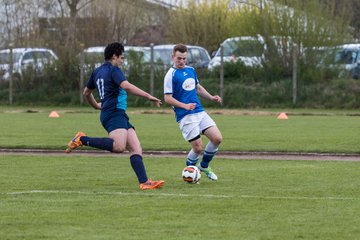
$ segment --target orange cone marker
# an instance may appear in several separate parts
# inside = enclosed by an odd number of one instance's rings
[[[278,116],[277,119],[284,120],[288,119],[288,117],[285,112],[281,112]]]
[[[55,111],[52,111],[49,115],[49,117],[53,118],[57,118],[61,116]]]

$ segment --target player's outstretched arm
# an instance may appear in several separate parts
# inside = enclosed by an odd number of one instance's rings
[[[199,84],[197,86],[197,93],[202,97],[206,99],[220,103],[222,102],[222,98],[220,96],[216,95],[211,95],[204,87]]]
[[[122,81],[120,85],[120,87],[124,89],[125,91],[134,95],[140,96],[145,98],[152,102],[158,107],[162,104],[161,100],[144,91],[136,86],[127,81]]]
[[[175,99],[172,95],[173,94],[165,94],[164,96],[165,102],[172,106],[185,109],[186,110],[191,110],[195,109],[196,105],[196,103],[190,103],[186,104]]]

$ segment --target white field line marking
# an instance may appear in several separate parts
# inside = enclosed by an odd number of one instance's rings
[[[296,197],[286,196],[267,196],[245,195],[234,196],[228,195],[223,195],[201,194],[187,194],[157,193],[141,192],[137,193],[115,192],[102,192],[80,191],[72,191],[50,190],[32,190],[28,191],[8,192],[0,192],[0,195],[21,195],[42,193],[47,194],[73,194],[96,195],[120,195],[129,196],[133,195],[142,196],[150,196],[173,197],[194,197],[217,198],[242,198],[265,199],[290,200],[360,200],[359,198],[349,197],[333,197],[329,196],[319,197],[294,196]]]
[[[262,199],[266,199],[291,200],[359,200],[359,198],[347,197],[330,197],[332,196],[326,197],[315,197],[297,196],[293,197],[289,196],[260,196],[244,195],[240,195],[240,198],[251,198]]]
[[[232,196],[223,195],[201,194],[181,194],[161,193],[157,193],[141,192],[137,193],[115,192],[102,192],[80,191],[71,191],[51,190],[33,190],[29,191],[9,192],[4,193],[0,193],[0,194],[7,195],[17,195],[34,194],[38,193],[53,194],[74,194],[95,195],[123,195],[128,196],[128,195],[149,196],[156,196],[175,197],[196,197],[217,198],[229,198]]]

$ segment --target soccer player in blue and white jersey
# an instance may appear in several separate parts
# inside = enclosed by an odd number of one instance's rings
[[[127,81],[123,73],[120,68],[124,61],[124,46],[117,42],[109,44],[105,49],[104,54],[105,62],[99,67],[94,70],[91,75],[83,92],[84,97],[93,108],[101,110],[100,119],[102,125],[108,133],[108,137],[104,138],[87,137],[83,132],[78,132],[72,140],[68,144],[66,151],[68,153],[80,146],[84,145],[116,153],[124,152],[127,149],[130,153],[130,162],[139,182],[139,186],[141,190],[152,189],[156,189],[162,187],[164,183],[164,180],[154,181],[148,179],[142,157],[142,149],[140,143],[133,126],[129,121],[129,117],[126,113],[127,105],[127,92],[139,96],[143,97],[156,104],[159,108],[162,101],[157,98],[144,91]],[[97,89],[101,102],[97,102],[92,93],[93,89]]]
[[[196,72],[193,67],[186,66],[187,48],[184,44],[179,44],[174,47],[172,55],[173,65],[168,71],[164,79],[164,96],[165,102],[173,106],[176,117],[178,123],[184,139],[190,143],[192,148],[187,156],[186,165],[196,165],[202,152],[203,154],[201,161],[198,165],[198,168],[207,175],[210,180],[215,181],[219,179],[209,166],[209,164],[217,152],[222,140],[222,136],[220,131],[213,120],[204,110],[199,100],[198,95],[206,99],[220,103],[222,100],[220,96],[216,95],[211,95],[204,87],[200,85]],[[201,138],[202,134],[206,136],[209,140],[203,153],[203,145]]]

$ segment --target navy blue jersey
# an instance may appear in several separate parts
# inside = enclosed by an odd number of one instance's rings
[[[114,66],[109,62],[105,62],[99,67],[94,70],[91,75],[87,83],[87,88],[92,89],[97,89],[100,99],[101,99],[102,115],[107,115],[119,109],[126,111],[127,105],[127,94],[125,90],[120,87],[121,82],[126,80],[126,79],[120,68],[116,66]]]
[[[194,110],[186,110],[182,108],[174,107],[173,108],[175,112],[176,116],[176,121],[180,121],[186,115],[200,112],[204,111],[197,94],[197,90],[196,89],[199,82],[195,70],[191,67],[186,66],[182,69],[177,69],[173,67],[170,68],[165,76],[164,81],[164,94],[172,94],[173,98],[181,102],[186,104],[191,103],[196,103],[196,106]]]

